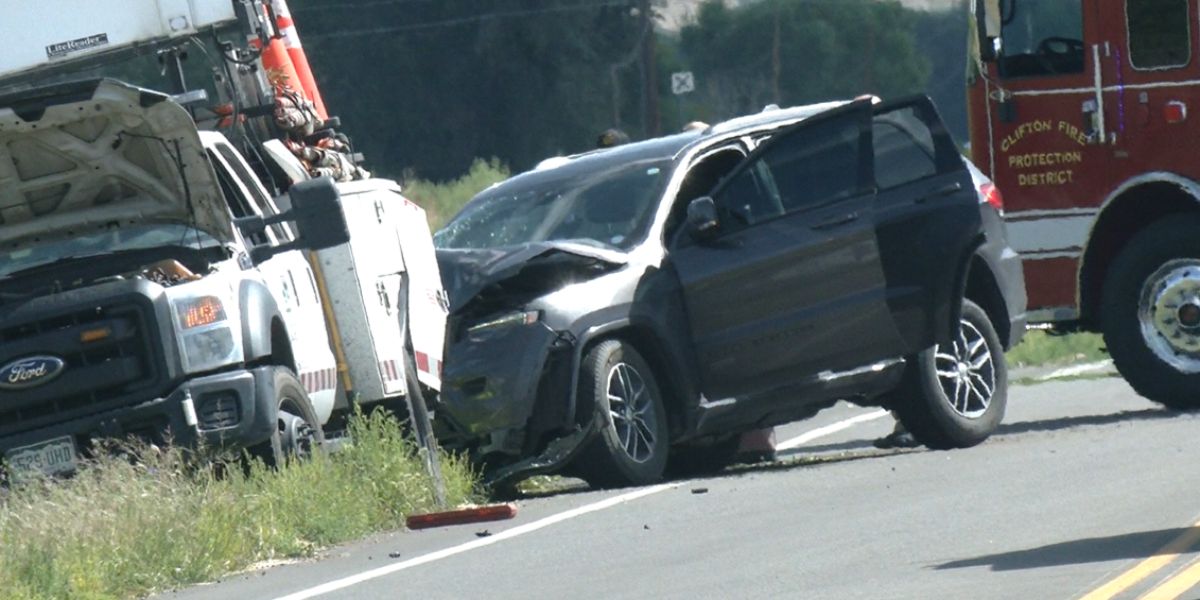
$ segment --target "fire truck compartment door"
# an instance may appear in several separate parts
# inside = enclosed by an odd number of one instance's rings
[[[906,355],[949,339],[959,312],[959,278],[964,264],[979,239],[981,224],[979,200],[970,175],[930,100],[925,97],[885,104],[876,108],[872,124],[872,149],[875,161],[876,199],[876,230],[887,287],[887,302],[905,345]]]

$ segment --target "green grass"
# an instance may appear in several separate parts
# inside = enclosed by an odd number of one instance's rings
[[[379,531],[402,528],[405,515],[435,508],[431,485],[414,447],[392,418],[376,414],[358,418],[351,424],[352,440],[342,451],[274,471],[256,465],[247,473],[235,466],[229,468],[189,466],[180,450],[136,449],[137,460],[105,458],[88,465],[70,480],[30,482],[14,486],[0,504],[0,596],[16,600],[125,598],[214,579],[264,560],[310,556],[323,547]],[[443,457],[442,468],[452,505],[479,500],[478,480],[468,465],[452,457]]]
[[[407,197],[425,209],[431,229],[436,231],[458,212],[464,204],[481,191],[495,183],[505,180],[510,176],[509,169],[494,158],[490,160],[476,159],[466,174],[457,179],[439,183],[406,177],[404,192]]]
[[[1059,366],[1080,363],[1092,362],[1107,359],[1108,355],[1101,335],[1094,333],[1076,333],[1061,335],[1048,333],[1042,330],[1029,330],[1021,343],[1006,354],[1009,368],[1049,366]]]

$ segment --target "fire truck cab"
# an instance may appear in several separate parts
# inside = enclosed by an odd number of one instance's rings
[[[1200,145],[1200,8],[1195,0],[973,0],[968,83],[971,153],[1004,193],[1010,242],[1022,256],[1029,296],[1030,321],[1101,332],[1119,371],[1142,396],[1175,408],[1200,408],[1200,160],[1196,159]]]

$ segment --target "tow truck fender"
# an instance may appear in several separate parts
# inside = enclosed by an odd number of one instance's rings
[[[272,342],[272,323],[277,319],[283,322],[277,302],[267,287],[261,282],[250,280],[242,280],[239,289],[239,302],[241,311],[243,342],[246,363],[251,363],[272,356],[274,350]],[[295,364],[283,365],[295,370]]]

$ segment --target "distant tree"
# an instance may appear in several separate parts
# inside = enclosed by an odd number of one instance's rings
[[[698,97],[692,100],[705,105],[711,119],[760,110],[767,103],[800,104],[870,93],[888,97],[924,90],[930,72],[929,61],[919,53],[914,34],[918,14],[893,1],[855,0],[766,0],[730,7],[720,0],[710,0],[701,6],[696,23],[682,28],[679,47],[697,76]]]
[[[443,181],[464,173],[476,157],[493,156],[520,171],[547,157],[591,148],[597,134],[613,124],[612,66],[622,62],[640,40],[640,22],[627,5],[591,0],[455,0],[372,2],[332,0],[291,0],[296,20],[326,102],[376,170],[394,175],[411,168],[423,177]],[[627,90],[639,89],[636,69],[617,69],[617,77]],[[637,114],[639,97],[628,92],[621,97],[621,113]]]

